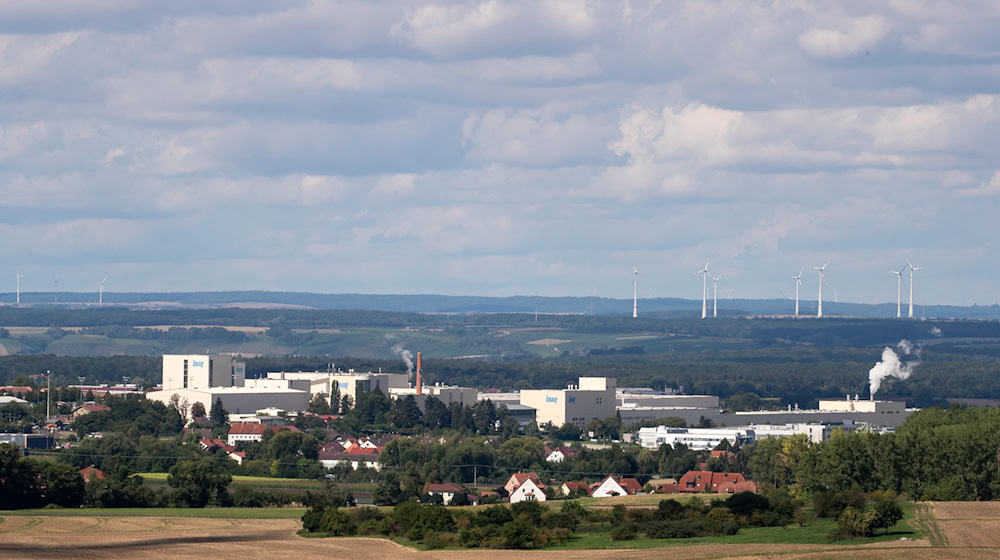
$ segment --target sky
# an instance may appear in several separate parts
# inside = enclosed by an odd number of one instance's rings
[[[895,301],[897,270],[913,259],[918,303],[989,304],[1000,302],[998,249],[1000,178],[1000,2],[897,0],[883,2],[741,1],[367,1],[313,2],[53,0],[0,3],[0,240],[0,291],[13,291],[18,270],[26,291],[94,291],[105,277],[107,291],[279,290],[284,291],[631,297],[633,265],[639,268],[639,296],[699,298],[703,287],[695,272],[709,259],[722,297],[791,297],[794,275],[804,268],[803,298],[816,296],[816,266],[828,260],[825,299],[860,302]]]

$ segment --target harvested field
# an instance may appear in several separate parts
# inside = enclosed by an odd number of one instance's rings
[[[528,342],[527,344],[538,345],[544,345],[549,346],[559,344],[563,344],[572,342],[571,340],[565,339],[548,338],[540,339]]]
[[[932,514],[936,519],[935,523],[947,547],[988,547],[993,549],[995,553],[1000,553],[1000,502],[938,502],[931,504]]]
[[[176,517],[130,517],[11,515],[0,517],[0,558],[34,558],[60,560],[71,558],[143,558],[237,560],[276,555],[293,557],[297,560],[341,559],[364,560],[379,558],[441,560],[478,559],[486,560],[577,559],[591,560],[616,559],[740,559],[781,558],[785,559],[840,558],[880,559],[901,558],[916,560],[972,558],[996,558],[1000,553],[1000,503],[942,503],[920,505],[921,524],[934,527],[944,538],[871,542],[866,544],[686,544],[682,541],[664,541],[664,548],[636,550],[554,550],[532,551],[472,550],[415,551],[384,539],[348,538],[306,539],[295,534],[301,524],[295,519],[243,519]]]

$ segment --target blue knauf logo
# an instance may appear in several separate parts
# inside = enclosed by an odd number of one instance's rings
[[[204,361],[193,361],[192,363],[192,367],[204,367]]]
[[[557,403],[558,401],[558,397],[548,396],[547,396],[545,400],[546,402],[551,403]]]
[[[348,382],[338,382],[338,384],[339,388],[346,389],[350,386],[349,385]]]

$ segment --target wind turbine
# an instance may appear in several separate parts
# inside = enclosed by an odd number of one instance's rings
[[[812,268],[818,271],[819,275],[818,301],[817,318],[822,318],[823,314],[823,300],[822,298],[823,284],[825,276],[825,269],[829,263],[829,259],[823,266],[817,266],[813,265]]]
[[[914,267],[908,258],[907,260],[907,266],[910,272],[909,304],[908,317],[913,318],[914,307],[913,306],[913,274],[916,270],[920,270],[922,267]]]
[[[800,269],[799,273],[792,278],[796,281],[795,286],[795,316],[799,316],[799,289],[802,283],[802,269]]]
[[[16,281],[17,285],[16,294],[16,304],[20,305],[21,287],[21,281],[24,275],[17,271],[16,274]]]
[[[703,268],[695,272],[695,274],[703,274],[703,294],[702,309],[701,318],[703,319],[707,317],[707,279],[710,274],[708,268],[709,261],[706,262]]]
[[[717,277],[712,275],[714,291],[713,298],[713,318],[717,317],[717,307],[718,285],[718,281],[722,279],[724,275],[720,275]]]
[[[637,281],[638,273],[637,266],[634,266],[634,279],[633,286],[634,290],[633,305],[633,318],[637,318]]]
[[[99,286],[99,304],[103,304],[103,296],[104,286],[107,279],[108,278],[105,278],[100,281]]]
[[[893,274],[897,275],[897,312],[896,317],[901,319],[901,280],[902,276],[907,269],[908,268],[904,267],[898,271],[889,271]]]

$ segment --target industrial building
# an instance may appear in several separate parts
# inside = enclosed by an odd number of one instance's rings
[[[452,403],[458,403],[464,406],[474,406],[477,401],[477,390],[473,388],[436,384],[428,386],[395,388],[389,389],[389,396],[394,399],[404,398],[413,395],[420,410],[424,412],[426,400],[429,396],[434,396],[448,406]]]
[[[561,426],[567,423],[583,428],[590,421],[614,416],[616,408],[616,379],[603,377],[580,377],[577,385],[570,385],[566,389],[552,390],[521,390],[519,404],[536,409],[536,420],[539,425],[550,423],[554,426]]]
[[[747,428],[673,428],[664,426],[642,428],[637,432],[641,447],[655,449],[664,444],[673,445],[682,444],[695,451],[715,449],[724,439],[734,445],[741,445],[753,443],[756,438],[754,430]]]
[[[162,370],[162,390],[181,389],[203,389],[213,387],[240,387],[244,385],[245,373],[245,364],[234,360],[231,355],[163,355]]]
[[[310,392],[290,387],[287,382],[283,385],[279,383],[269,384],[253,380],[249,387],[245,378],[245,365],[228,355],[164,355],[162,364],[162,390],[147,393],[145,398],[168,404],[175,398],[191,406],[199,401],[209,412],[217,400],[221,400],[223,408],[232,413],[250,413],[262,408],[273,407],[289,410],[306,410],[311,397]]]
[[[346,372],[338,371],[290,372],[268,372],[265,379],[258,380],[261,385],[286,383],[288,387],[309,392],[313,395],[320,394],[331,395],[335,386],[341,399],[345,396],[349,397],[352,403],[356,403],[359,394],[376,390],[389,395],[391,390],[409,387],[408,379],[410,375],[403,373],[356,372],[352,369]]]

